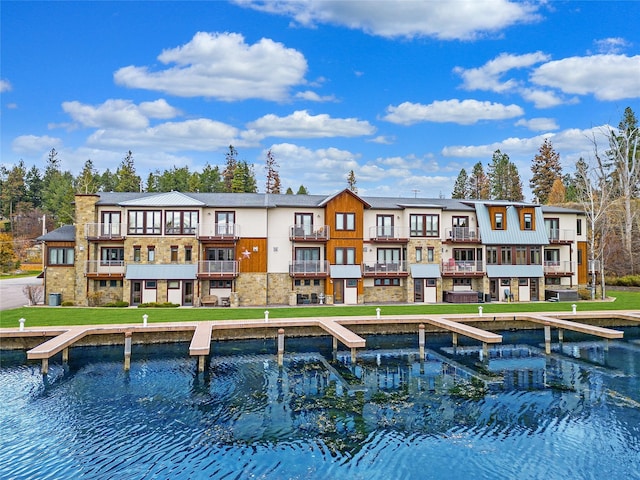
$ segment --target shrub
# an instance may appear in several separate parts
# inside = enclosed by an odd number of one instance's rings
[[[631,286],[640,287],[640,275],[628,275],[621,277],[607,277],[606,280],[607,285],[614,286]]]
[[[70,306],[74,306],[74,302],[72,301],[63,301],[61,304],[61,306],[66,307]]]
[[[143,303],[138,305],[138,308],[176,308],[180,306],[181,305],[169,302],[160,303],[156,302],[150,302],[148,303]]]
[[[106,307],[124,308],[129,306],[129,303],[125,301],[116,301],[114,302],[110,302],[104,305]]]
[[[577,293],[580,299],[583,300],[591,300],[591,291],[588,289],[578,289]]]

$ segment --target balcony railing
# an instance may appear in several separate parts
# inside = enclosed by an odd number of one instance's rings
[[[101,260],[87,260],[85,267],[85,274],[88,275],[99,276],[103,275],[110,276],[123,276],[125,272],[125,261]]]
[[[232,240],[239,238],[240,234],[240,225],[232,223],[218,223],[214,224],[199,224],[196,229],[197,233],[197,238],[202,239],[209,239]]]
[[[445,229],[446,240],[453,242],[460,242],[473,243],[480,242],[480,238],[479,233],[476,229],[472,229],[468,227],[453,227]]]
[[[301,241],[323,242],[329,240],[329,225],[323,225],[317,226],[311,225],[293,225],[289,227],[289,234],[290,240]]]
[[[550,243],[569,243],[575,241],[575,230],[565,229],[548,229],[547,232],[549,239]]]
[[[567,276],[572,275],[576,272],[576,261],[545,261],[544,264],[544,271],[545,275]]]
[[[451,259],[442,263],[442,273],[450,275],[460,275],[460,276],[472,274],[480,274],[484,272],[483,267],[482,261],[467,260],[465,261],[456,261]]]
[[[198,261],[198,275],[208,277],[223,277],[238,276],[238,261],[233,260],[231,261],[223,261],[207,260],[207,261]]]
[[[394,262],[364,262],[363,266],[364,276],[387,276],[408,275],[407,262],[405,261],[396,261]]]
[[[125,230],[123,225],[118,223],[87,223],[85,226],[85,238],[89,239],[104,240],[124,239]]]
[[[329,265],[328,261],[314,260],[296,260],[289,263],[289,272],[290,276],[326,276],[329,271]]]
[[[387,226],[377,225],[379,226],[373,226],[369,228],[369,237],[371,241],[382,242],[408,242],[409,232],[409,227]]]

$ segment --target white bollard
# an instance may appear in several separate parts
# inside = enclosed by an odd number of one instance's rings
[[[143,326],[146,327],[147,325],[148,320],[148,316],[149,315],[145,314],[142,316],[143,320]]]
[[[481,306],[478,307],[478,312],[480,317],[483,316],[483,307]]]
[[[576,314],[576,310],[577,306],[576,304],[572,304],[572,310],[574,315]]]
[[[26,319],[24,318],[20,318],[19,320],[20,324],[19,331],[24,331],[24,326]]]
[[[376,308],[376,318],[379,319],[380,319],[380,314],[381,310],[378,306],[378,308]]]
[[[264,318],[265,322],[268,322],[269,320],[269,312],[270,311],[266,310],[264,312],[265,317]]]

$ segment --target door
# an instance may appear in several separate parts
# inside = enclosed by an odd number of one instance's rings
[[[539,299],[538,278],[530,278],[529,281],[530,297],[530,301],[538,301]]]
[[[414,279],[414,302],[419,303],[425,302],[424,301],[424,280],[422,279]]]
[[[193,306],[193,296],[194,286],[193,281],[183,281],[183,299],[182,306]]]
[[[393,237],[393,215],[377,215],[376,224],[377,222],[377,227],[376,238],[388,238]]]
[[[295,232],[295,236],[310,236],[313,232],[313,214],[309,213],[295,213],[295,226],[296,230]]]
[[[132,286],[131,305],[138,305],[143,302],[142,301],[142,282],[140,281],[133,281]]]
[[[334,285],[334,304],[343,304],[344,302],[344,280],[342,279],[334,279],[333,283]]]
[[[499,299],[498,279],[490,279],[490,295],[492,300],[494,301],[498,301]]]

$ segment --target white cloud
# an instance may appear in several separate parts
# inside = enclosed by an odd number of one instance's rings
[[[517,126],[522,126],[527,128],[533,131],[550,131],[559,129],[557,122],[552,118],[539,117],[527,120],[523,119],[518,120],[515,124]]]
[[[453,71],[462,77],[463,81],[462,88],[469,90],[482,90],[498,92],[503,92],[513,90],[521,84],[517,80],[511,79],[504,81],[502,79],[503,74],[513,69],[527,68],[539,63],[546,61],[550,58],[549,55],[539,52],[520,55],[516,55],[504,53],[486,63],[482,66],[477,68],[465,69],[461,67],[456,67]]]
[[[23,135],[15,138],[12,143],[12,150],[18,154],[37,154],[44,151],[48,151],[52,148],[59,149],[62,145],[62,140],[59,138],[47,136]]]
[[[146,128],[149,124],[149,118],[158,118],[162,119],[171,118],[177,115],[179,111],[168,104],[163,98],[152,102],[146,102],[136,105],[131,100],[111,99],[97,106],[83,104],[77,101],[63,102],[62,107],[65,112],[69,114],[74,121],[85,127],[101,128],[140,129]]]
[[[12,90],[12,86],[10,82],[8,80],[0,79],[0,93],[2,93],[7,92]]]
[[[118,129],[100,129],[96,131],[88,138],[87,145],[94,147],[114,147],[121,148],[152,147],[158,150],[163,149],[169,151],[213,151],[228,147],[228,145],[243,146],[243,142],[237,142],[238,130],[226,124],[208,119],[195,119],[182,122],[169,122],[140,130]]]
[[[318,102],[335,102],[336,100],[334,95],[321,96],[315,92],[308,90],[303,92],[299,92],[295,94],[295,98],[309,101]]]
[[[405,102],[397,106],[387,106],[387,114],[383,119],[396,124],[409,125],[425,121],[442,123],[449,122],[465,125],[470,125],[482,120],[499,120],[521,116],[524,112],[521,107],[514,104],[506,105],[485,101],[479,101],[470,99],[461,101],[457,99],[442,101],[436,101],[428,105]]]
[[[311,115],[303,109],[285,117],[279,117],[273,114],[268,114],[246,125],[254,133],[256,138],[274,137],[289,138],[316,138],[339,137],[353,137],[373,134],[376,130],[369,122],[358,120],[354,118],[331,118],[328,114]]]
[[[304,76],[307,70],[307,63],[302,53],[266,38],[252,45],[248,45],[241,34],[233,33],[215,33],[197,32],[191,41],[179,47],[162,51],[158,58],[164,65],[173,65],[163,70],[150,71],[149,67],[126,66],[115,72],[114,77],[116,83],[128,87],[160,91],[183,97],[211,97],[226,101],[242,100],[252,98],[280,101],[288,98],[290,88],[305,83]]]
[[[622,55],[594,55],[586,57],[571,57],[546,63],[537,68],[531,75],[531,80],[536,84],[548,87],[556,88],[565,93],[583,95],[593,94],[597,99],[610,101],[623,99],[640,97],[640,55],[630,57]]]
[[[577,99],[575,98],[567,100],[560,96],[556,92],[549,90],[526,88],[522,88],[520,93],[524,99],[533,103],[536,108],[549,108],[568,103],[577,103]]]
[[[609,54],[618,54],[624,49],[630,46],[630,43],[624,39],[620,37],[612,37],[593,41],[595,45],[598,53]]]
[[[236,0],[237,4],[263,11],[292,17],[299,24],[310,27],[321,23],[332,24],[360,30],[373,35],[392,38],[432,37],[445,40],[464,39],[473,39],[484,34],[497,32],[515,24],[536,21],[540,18],[536,13],[537,7],[531,3],[512,2],[505,0],[485,0],[481,2],[470,1],[451,3],[444,2],[392,1],[351,1],[339,2],[331,0],[299,0],[272,2],[249,0]]]
[[[374,143],[389,145],[393,144],[395,142],[396,138],[395,136],[389,136],[379,135],[374,138],[369,140],[369,142]]]

